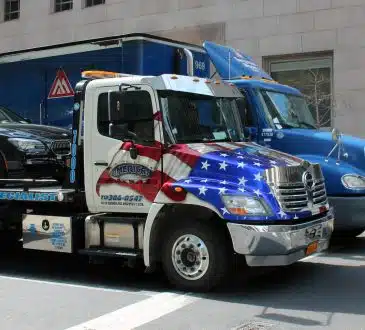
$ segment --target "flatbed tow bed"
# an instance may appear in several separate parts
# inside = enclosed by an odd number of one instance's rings
[[[45,201],[52,202],[67,203],[74,202],[76,190],[74,189],[67,189],[62,187],[57,180],[49,179],[0,179],[0,183],[4,186],[0,190],[0,200],[15,201],[35,201],[40,202]]]

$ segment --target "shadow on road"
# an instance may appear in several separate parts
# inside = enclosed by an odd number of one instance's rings
[[[262,308],[262,314],[257,316],[267,320],[287,322],[296,325],[312,326],[321,325],[316,321],[300,317],[287,316],[268,312],[267,308],[282,309],[288,309],[328,313],[328,324],[333,313],[363,314],[365,310],[365,267],[358,267],[352,262],[347,265],[346,260],[365,260],[365,238],[359,238],[346,242],[346,245],[332,247],[325,256],[311,259],[311,262],[299,262],[291,266],[266,269],[250,269],[245,273],[236,274],[235,278],[230,278],[229,284],[222,286],[214,292],[202,295],[196,295],[205,299],[236,303],[248,304]],[[142,272],[111,266],[89,266],[77,261],[70,261],[69,256],[53,255],[48,259],[40,258],[42,254],[30,251],[12,254],[1,251],[0,256],[0,276],[11,276],[92,286],[101,286],[111,289],[122,289],[135,292],[148,290],[158,292],[168,290],[168,285],[166,280],[160,273],[147,275]],[[331,264],[331,257],[343,258],[343,265]]]
[[[283,322],[298,326],[327,326],[331,324],[331,320],[334,313],[354,314],[363,315],[365,310],[365,302],[364,298],[365,288],[365,263],[365,238],[361,237],[347,241],[345,246],[340,247],[335,245],[330,249],[326,255],[313,259],[308,262],[299,262],[287,267],[279,267],[262,273],[257,277],[254,271],[249,275],[241,278],[237,277],[231,285],[221,288],[215,292],[205,296],[205,298],[226,302],[248,304],[253,306],[262,307],[262,313],[256,317],[268,321],[276,321]],[[326,324],[307,318],[290,316],[268,312],[268,308],[277,309],[298,310],[302,311],[326,313],[327,317]],[[341,260],[341,264],[330,264],[336,259]],[[353,261],[361,261],[361,266],[356,265]]]

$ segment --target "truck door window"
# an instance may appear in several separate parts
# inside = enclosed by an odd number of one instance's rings
[[[108,93],[103,93],[99,95],[98,106],[98,130],[101,135],[109,136],[109,125],[111,122],[115,125],[126,125],[129,132],[136,134],[139,142],[154,142],[154,132],[153,109],[150,94],[146,91],[128,91],[124,93],[122,100],[118,106],[111,106],[111,120],[109,119],[108,108]],[[115,136],[111,136],[120,140],[122,137]]]

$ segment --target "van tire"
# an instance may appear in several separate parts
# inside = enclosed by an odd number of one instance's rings
[[[208,224],[202,221],[184,221],[180,224],[172,227],[164,236],[165,241],[162,245],[162,265],[165,273],[171,284],[179,289],[191,291],[204,292],[210,291],[224,281],[228,274],[231,264],[231,258],[234,254],[230,251],[230,247],[221,231],[212,223]],[[197,277],[194,279],[188,279],[190,270],[190,277]]]

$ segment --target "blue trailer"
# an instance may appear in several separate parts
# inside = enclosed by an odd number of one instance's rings
[[[335,224],[335,233],[348,236],[356,236],[365,231],[365,140],[343,134],[319,131],[313,125],[314,121],[304,98],[299,90],[276,82],[265,72],[254,63],[250,57],[232,48],[209,42],[204,42],[203,47],[144,34],[134,34],[118,37],[99,39],[76,43],[8,54],[0,55],[0,105],[6,106],[36,123],[68,127],[72,122],[72,97],[48,98],[49,93],[55,90],[55,77],[57,72],[64,72],[73,87],[80,76],[80,71],[89,69],[106,70],[133,74],[156,75],[167,73],[192,74],[199,77],[211,77],[210,64],[212,63],[221,78],[235,84],[245,97],[246,103],[240,105],[243,115],[245,130],[252,140],[264,146],[291,154],[321,165],[324,173],[330,203],[334,206],[336,219]],[[294,118],[298,118],[297,122],[287,122],[286,102],[292,104]],[[308,197],[311,203],[317,197],[314,190]],[[67,89],[64,84],[58,90]]]
[[[112,38],[104,38],[73,43],[15,52],[0,55],[0,105],[14,111],[35,123],[45,124],[63,127],[70,127],[72,122],[73,98],[73,88],[80,77],[81,72],[89,69],[122,72],[127,74],[144,75],[159,75],[165,73],[187,74],[202,77],[209,76],[209,58],[202,47],[174,41],[143,34],[130,34]],[[193,72],[187,72],[192,68]]]

